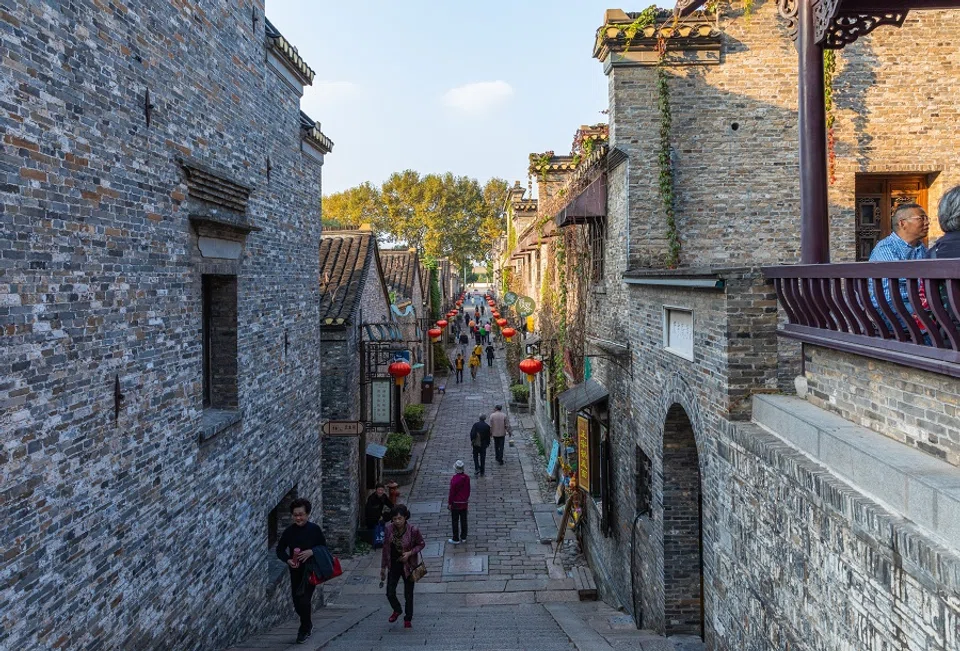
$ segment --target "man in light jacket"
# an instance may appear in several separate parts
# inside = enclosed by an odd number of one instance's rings
[[[461,459],[455,462],[455,475],[451,478],[448,499],[448,509],[451,513],[453,538],[447,539],[449,543],[456,545],[466,541],[468,529],[467,520],[467,512],[470,493],[470,480],[464,469],[464,463]]]
[[[504,448],[505,438],[508,432],[512,435],[512,428],[509,423],[506,415],[502,409],[502,405],[496,405],[495,409],[489,418],[489,424],[495,448],[496,460],[500,465],[504,465]]]

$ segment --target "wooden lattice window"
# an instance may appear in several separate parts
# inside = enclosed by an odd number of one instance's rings
[[[903,203],[916,203],[927,209],[928,175],[904,174],[881,175],[877,174],[858,174],[856,178],[856,260],[861,261],[868,260],[871,252],[879,240],[889,235],[891,231],[891,217],[897,206]]]

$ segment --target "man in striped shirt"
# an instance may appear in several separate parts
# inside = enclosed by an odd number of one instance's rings
[[[915,203],[904,203],[897,207],[891,219],[893,232],[878,243],[871,253],[869,262],[889,262],[924,259],[928,258],[928,251],[922,240],[928,235],[929,219],[922,207]],[[906,279],[900,279],[898,283],[901,297],[905,306],[911,314],[916,313],[909,299]],[[887,303],[893,307],[889,278],[883,278],[882,285]],[[875,306],[879,308],[871,283],[870,293]]]

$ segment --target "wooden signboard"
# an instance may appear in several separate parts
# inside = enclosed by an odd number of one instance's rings
[[[364,432],[364,424],[359,421],[328,421],[323,424],[322,429],[323,433],[328,436],[340,437],[359,436]]]
[[[590,443],[589,439],[590,425],[590,419],[581,415],[577,415],[577,432],[578,438],[577,442],[578,452],[577,466],[578,478],[578,484],[581,489],[589,492],[590,486]]]
[[[563,543],[574,503],[575,501],[572,497],[567,500],[558,531],[558,536],[556,540],[557,546],[555,550],[554,557],[555,559],[557,554]]]

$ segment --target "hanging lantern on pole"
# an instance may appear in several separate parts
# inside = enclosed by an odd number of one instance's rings
[[[501,334],[503,335],[507,342],[510,342],[512,338],[518,333],[514,328],[510,327],[502,328]]]
[[[447,327],[448,323],[448,321],[444,319],[441,319],[436,322],[436,325],[441,329]]]
[[[433,342],[438,342],[443,333],[442,328],[436,327],[428,330],[427,333],[430,337]]]
[[[501,328],[505,328],[508,324],[508,320],[503,318],[497,318],[496,321],[497,325]]]
[[[492,310],[492,315],[495,319],[499,319],[501,317],[500,313],[496,310]]]
[[[389,365],[388,370],[388,374],[394,378],[397,386],[403,386],[405,377],[411,373],[411,366],[405,361],[401,359],[398,359]]]
[[[539,360],[535,359],[531,356],[521,361],[519,365],[520,370],[527,375],[528,381],[532,384],[535,378],[535,375],[539,373],[543,370],[543,363]]]

